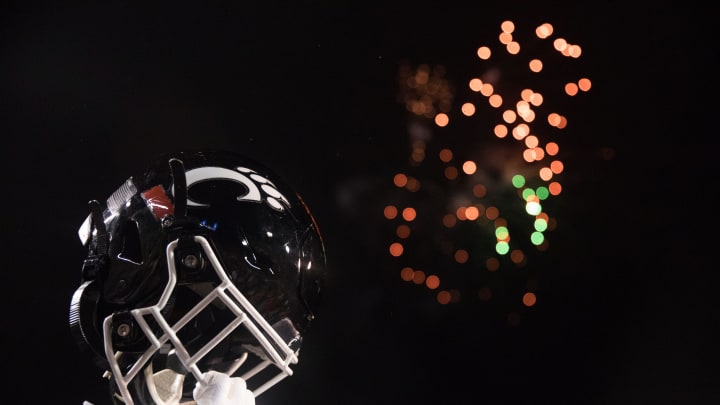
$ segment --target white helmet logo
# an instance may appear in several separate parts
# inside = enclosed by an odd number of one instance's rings
[[[243,201],[262,202],[264,197],[264,201],[275,210],[282,211],[291,206],[286,197],[280,193],[272,182],[263,176],[251,169],[242,166],[236,167],[236,171],[221,167],[208,166],[193,169],[186,171],[186,180],[188,192],[196,184],[208,181],[219,180],[229,180],[243,184],[248,190],[246,194],[237,196],[237,201]],[[188,206],[197,207],[208,207],[209,205],[193,200],[188,196],[187,202]],[[174,194],[174,184],[173,186],[173,196]]]

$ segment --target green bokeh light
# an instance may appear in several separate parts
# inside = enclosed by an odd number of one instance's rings
[[[537,188],[535,192],[540,199],[543,200],[547,199],[549,197],[550,193],[548,188],[544,186],[541,186]]]
[[[542,232],[536,231],[531,234],[530,239],[533,244],[537,246],[543,243],[544,239],[544,236]]]
[[[524,186],[526,181],[523,175],[517,174],[512,177],[512,183],[516,188],[520,188]]]
[[[534,222],[534,227],[536,231],[541,232],[547,230],[548,224],[546,220],[542,218],[537,218]]]
[[[528,198],[533,196],[535,195],[535,191],[529,188],[527,188],[522,191],[522,197],[526,202]]]
[[[496,252],[501,255],[506,255],[509,251],[509,244],[506,242],[501,241],[496,243]]]

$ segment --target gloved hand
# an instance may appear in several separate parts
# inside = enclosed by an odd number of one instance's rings
[[[198,382],[193,391],[193,397],[198,405],[255,405],[255,398],[252,392],[248,390],[245,380],[239,377],[231,377],[227,374],[215,371],[209,371],[203,374],[203,379],[207,382],[204,384]]]

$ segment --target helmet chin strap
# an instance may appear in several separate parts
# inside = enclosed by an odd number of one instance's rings
[[[153,372],[152,362],[145,368],[144,375],[148,391],[155,404],[160,405],[178,405],[183,393],[184,374],[179,373],[174,370],[167,368],[157,372]]]
[[[156,372],[154,370],[151,362],[143,371],[147,389],[155,405],[195,405],[196,401],[187,401],[181,404],[180,402],[182,398],[185,379],[185,374],[177,371],[172,368],[166,368]],[[224,373],[231,377],[247,358],[249,354],[245,353],[241,357],[233,362]]]

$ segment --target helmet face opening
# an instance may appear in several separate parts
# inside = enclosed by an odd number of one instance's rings
[[[266,168],[242,156],[230,153],[197,151],[174,154],[175,162],[181,162],[181,174],[167,160],[138,176],[131,177],[108,198],[101,212],[90,215],[79,231],[81,239],[88,247],[88,258],[83,266],[82,282],[71,303],[71,328],[79,336],[78,343],[104,358],[97,363],[107,366],[113,377],[113,387],[125,403],[145,403],[150,397],[155,404],[177,396],[190,400],[195,382],[203,382],[203,373],[213,370],[243,377],[255,397],[292,373],[291,365],[297,363],[302,336],[308,329],[318,307],[326,263],[323,241],[308,208],[296,193]]]

